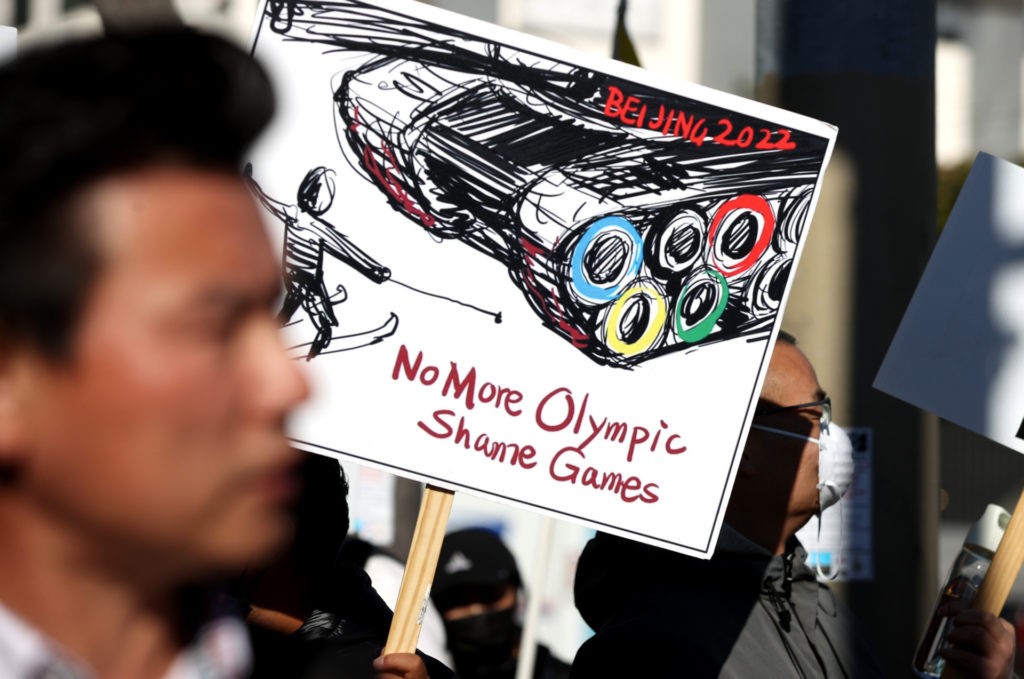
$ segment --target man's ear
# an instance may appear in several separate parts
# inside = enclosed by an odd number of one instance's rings
[[[747,439],[742,453],[737,474],[748,477],[756,475],[760,469],[762,457],[761,450],[761,433],[755,429],[751,429],[748,433]]]

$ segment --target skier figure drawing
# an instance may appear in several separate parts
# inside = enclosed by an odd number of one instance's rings
[[[288,204],[270,197],[253,178],[251,164],[245,167],[246,182],[260,203],[285,226],[283,254],[285,297],[277,318],[282,325],[288,324],[300,305],[317,331],[309,345],[305,359],[310,360],[323,352],[332,343],[334,329],[340,326],[333,306],[346,300],[347,294],[344,287],[339,285],[334,299],[329,295],[324,279],[323,263],[325,253],[348,265],[375,283],[382,284],[390,279],[392,272],[361,249],[323,217],[333,204],[335,193],[334,171],[322,166],[309,170],[299,185],[296,204]],[[398,320],[393,314],[384,325],[369,332],[375,336],[373,340],[359,345],[372,344],[394,333]]]

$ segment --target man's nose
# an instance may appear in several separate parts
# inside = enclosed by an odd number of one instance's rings
[[[270,415],[286,415],[310,396],[309,381],[302,368],[301,362],[289,357],[279,328],[273,318],[268,317],[259,323],[256,351],[253,359],[258,377],[250,387],[253,391],[252,396]]]

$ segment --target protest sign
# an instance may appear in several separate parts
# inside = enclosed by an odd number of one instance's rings
[[[1017,451],[1024,452],[1024,316],[1024,169],[983,152],[979,154],[964,184],[876,378],[874,387]]]
[[[836,131],[823,123],[706,88],[664,80],[643,71],[412,2],[352,2],[265,2],[254,33],[253,51],[270,69],[281,101],[278,119],[253,155],[246,174],[283,249],[286,294],[280,315],[298,360],[307,360],[316,396],[290,426],[296,445],[455,490],[463,490],[704,558],[711,556],[748,425]]]
[[[986,153],[978,153],[875,380],[874,387],[1020,452],[1024,452],[1024,331],[1024,169]],[[1015,509],[972,607],[999,614],[1024,560],[1024,487]],[[966,676],[952,665],[942,672],[945,679]]]

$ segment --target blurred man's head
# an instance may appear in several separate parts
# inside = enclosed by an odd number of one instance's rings
[[[278,265],[249,194],[235,174],[243,152],[270,118],[273,107],[265,75],[239,50],[220,39],[179,31],[87,41],[25,56],[0,71],[0,279],[0,508],[47,527],[54,541],[69,544],[85,561],[97,561],[158,583],[236,568],[266,555],[289,534],[285,506],[294,494],[293,457],[282,430],[287,413],[306,396],[306,383],[281,347],[271,309],[280,290]]]

